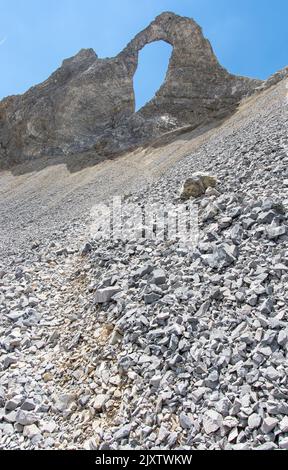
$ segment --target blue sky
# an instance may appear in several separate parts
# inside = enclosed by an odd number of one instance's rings
[[[152,19],[163,11],[170,11],[194,18],[202,27],[205,35],[210,41],[222,65],[234,73],[254,77],[265,78],[288,64],[288,29],[287,25],[288,11],[288,0],[282,0],[104,0],[0,0],[0,61],[1,65],[0,84],[0,98],[11,94],[22,93],[31,86],[44,80],[60,65],[63,59],[71,56],[84,47],[93,47],[100,57],[114,56],[142,29],[147,26]],[[169,47],[163,43],[158,43],[144,49],[140,57],[140,63],[135,80],[135,86],[138,107],[148,100],[163,81],[170,53]]]

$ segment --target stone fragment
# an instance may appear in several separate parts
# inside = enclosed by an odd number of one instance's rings
[[[271,451],[277,449],[277,445],[273,442],[267,442],[263,444],[254,448],[254,450],[263,451]],[[246,449],[249,450],[251,449]]]
[[[180,192],[180,197],[182,200],[186,200],[192,197],[195,198],[204,195],[206,190],[210,187],[215,188],[217,184],[217,179],[213,176],[207,174],[201,173],[196,173],[186,180],[183,185]]]
[[[204,430],[206,434],[212,434],[218,431],[218,429],[222,426],[223,422],[223,419],[221,415],[217,412],[213,410],[208,410],[205,414],[203,418],[203,424]]]
[[[228,436],[228,441],[229,443],[234,442],[237,438],[239,434],[238,430],[239,429],[235,428],[231,430]]]
[[[278,419],[271,417],[266,417],[263,421],[262,425],[261,430],[264,434],[267,434],[271,432],[276,427],[278,423]]]
[[[270,366],[264,370],[263,375],[268,379],[271,381],[277,381],[275,380],[279,379],[279,372],[272,366]]]
[[[39,429],[35,424],[30,424],[32,425],[28,425],[24,426],[23,435],[28,438],[31,439],[35,436],[38,435],[42,434],[41,433]]]
[[[152,293],[146,294],[144,296],[144,301],[146,305],[150,305],[153,304],[158,301],[161,297],[161,296],[153,292]]]
[[[8,412],[10,413],[3,414],[3,417],[4,421],[8,422],[9,423],[14,424],[16,421],[16,417],[17,413],[15,409],[14,411]]]
[[[33,413],[27,411],[21,410],[17,411],[16,420],[17,423],[22,425],[23,426],[29,426],[33,424],[38,422],[39,418]]]
[[[272,313],[273,312],[274,304],[273,300],[270,298],[269,298],[265,300],[260,307],[260,310],[262,314],[264,314],[268,315]]]
[[[47,422],[42,422],[40,426],[41,433],[47,433],[49,434],[54,433],[57,428],[57,425],[55,421],[51,421]]]
[[[2,431],[4,435],[9,436],[13,435],[15,431],[14,432],[14,428],[13,425],[9,423],[5,423],[5,424],[1,426],[0,430]]]
[[[111,301],[112,298],[121,291],[121,289],[116,287],[108,287],[104,289],[99,289],[96,293],[94,299],[94,303],[97,304],[103,304]]]
[[[237,427],[239,423],[237,418],[236,417],[228,416],[224,418],[223,422],[223,426],[229,428],[227,429],[232,429]]]
[[[248,425],[249,429],[254,430],[254,429],[258,429],[261,425],[262,420],[260,416],[255,413],[253,413],[253,414],[249,416],[248,421]]]
[[[234,244],[239,245],[240,245],[242,240],[243,234],[243,230],[240,224],[235,224],[231,230],[230,233],[230,237]]]
[[[258,217],[258,223],[263,224],[271,224],[277,215],[275,212],[270,210],[271,211],[261,213]]]
[[[266,229],[267,234],[269,239],[272,240],[278,239],[280,237],[286,234],[287,232],[287,230],[285,226],[276,226],[272,225]]]
[[[191,429],[193,426],[193,421],[186,413],[182,412],[179,417],[179,420],[180,424],[183,429]]]
[[[286,330],[281,330],[278,335],[277,341],[280,346],[285,348],[288,342],[288,331]]]
[[[26,399],[21,406],[21,409],[26,411],[30,411],[34,410],[36,406],[33,400],[29,399]]]
[[[24,400],[24,397],[21,395],[15,395],[14,397],[7,401],[5,405],[5,409],[8,411],[12,411],[19,407],[20,407]]]
[[[55,408],[60,412],[65,412],[71,405],[74,401],[75,399],[75,395],[73,394],[64,394],[66,393],[59,395],[56,397],[55,404]]]
[[[132,425],[130,424],[128,424],[122,427],[114,433],[113,437],[115,441],[121,441],[129,436],[132,428]]]
[[[281,421],[279,424],[279,428],[282,433],[287,433],[288,431],[288,416],[285,416]]]
[[[153,266],[149,264],[142,266],[135,271],[134,276],[133,274],[134,279],[141,278],[142,278],[148,274],[150,274],[153,270]]]
[[[280,437],[279,440],[279,445],[280,449],[287,450],[288,450],[288,437]]]
[[[2,361],[3,368],[4,370],[9,368],[12,365],[17,364],[18,361],[16,357],[11,355],[6,355]]]
[[[166,276],[165,272],[161,269],[158,269],[153,272],[153,277],[152,282],[157,285],[161,285],[165,284],[166,280]]]
[[[104,407],[106,402],[109,400],[109,396],[103,394],[98,394],[93,402],[93,406],[94,408],[97,412],[101,412],[102,411]]]
[[[92,245],[88,242],[82,247],[81,252],[82,256],[84,256],[91,252],[92,250]]]
[[[235,245],[230,245],[225,243],[215,248],[212,255],[204,255],[203,258],[204,262],[208,264],[211,268],[215,269],[219,269],[230,266],[232,264],[237,260],[238,254],[237,249]]]
[[[115,329],[112,334],[110,339],[110,343],[111,345],[115,345],[119,343],[123,340],[123,335],[116,329]]]

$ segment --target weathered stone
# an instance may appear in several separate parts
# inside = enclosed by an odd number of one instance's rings
[[[195,127],[206,121],[230,114],[236,107],[242,97],[254,91],[261,81],[231,75],[219,64],[208,41],[204,38],[200,27],[191,19],[166,12],[159,16],[143,31],[137,35],[116,58],[100,59],[92,49],[81,50],[77,55],[64,61],[61,67],[45,82],[32,88],[23,95],[9,97],[0,102],[0,166],[7,166],[31,158],[47,155],[63,155],[94,148],[101,153],[108,154],[135,146],[165,132],[187,125]],[[161,39],[172,45],[173,49],[166,80],[154,98],[141,110],[135,113],[135,97],[133,87],[133,78],[137,68],[139,51],[147,44]]]
[[[277,215],[274,211],[268,211],[270,212],[265,212],[261,213],[258,217],[258,223],[263,224],[271,224]]]
[[[279,440],[279,445],[280,449],[288,450],[288,437],[280,437]]]
[[[29,437],[27,438],[32,439],[34,436],[39,435],[41,434],[39,428],[34,424],[25,426],[24,427],[23,433],[24,437]]]
[[[110,343],[111,345],[115,345],[119,343],[123,340],[123,336],[119,331],[115,329],[112,334],[110,339]]]
[[[275,428],[278,423],[278,419],[272,417],[268,417],[263,420],[263,421],[261,429],[264,434],[268,434],[269,433]]]
[[[203,255],[203,261],[208,264],[212,268],[219,269],[230,266],[232,264],[237,260],[238,254],[237,247],[234,245],[230,245],[226,243],[216,247],[215,248],[212,255]]]
[[[152,282],[157,285],[160,285],[165,284],[166,280],[166,276],[165,272],[161,269],[158,269],[153,272],[153,277]]]
[[[17,413],[14,409],[14,411],[12,411],[3,415],[3,419],[7,422],[12,424],[16,422],[16,419]]]
[[[133,276],[135,280],[136,279],[141,278],[149,274],[153,271],[153,266],[149,264],[142,266],[136,270]]]
[[[234,442],[237,438],[239,434],[239,433],[237,428],[233,428],[235,429],[232,429],[228,436],[228,441],[229,443]]]
[[[154,303],[158,301],[161,297],[161,296],[153,292],[144,295],[144,301],[146,305],[149,305]]]
[[[21,395],[17,395],[12,398],[13,399],[8,400],[6,404],[5,405],[5,409],[8,411],[12,411],[19,407],[20,407],[24,400],[24,397]]]
[[[267,442],[263,444],[254,448],[254,450],[263,451],[269,451],[277,449],[277,445],[273,442]],[[247,450],[249,450],[249,447],[247,447]]]
[[[207,389],[203,387],[193,390],[192,394],[191,395],[192,400],[194,403],[198,403],[203,397],[204,396]]]
[[[87,242],[82,248],[81,251],[82,256],[84,256],[91,252],[92,251],[92,247],[90,243]]]
[[[279,238],[287,233],[287,230],[285,226],[276,226],[272,225],[266,229],[268,237],[270,240],[274,240]]]
[[[193,421],[187,414],[182,412],[179,417],[179,421],[182,428],[185,429],[191,429],[193,426]]]
[[[8,435],[13,435],[15,431],[14,432],[14,428],[13,425],[9,423],[5,423],[1,428],[2,431],[4,435],[10,436]]]
[[[97,304],[101,304],[105,303],[110,302],[114,295],[115,295],[121,291],[122,290],[116,287],[108,287],[104,289],[99,289],[96,293],[95,297],[94,298],[94,303]]]
[[[261,313],[269,315],[273,311],[274,305],[273,299],[269,298],[267,299],[266,299],[260,307],[260,309]]]
[[[219,212],[219,211],[218,207],[214,204],[209,204],[205,209],[203,212],[202,217],[202,221],[205,222],[215,218]],[[220,224],[219,225],[220,227]]]
[[[227,416],[223,421],[223,426],[229,428],[227,429],[232,429],[237,427],[239,423],[237,419],[237,418],[231,416]]]
[[[11,321],[16,322],[24,316],[24,312],[18,311],[14,311],[6,315]]]
[[[285,416],[279,424],[279,429],[280,429],[282,433],[287,433],[288,431],[288,416]]]
[[[55,421],[51,421],[47,422],[42,422],[40,426],[40,429],[42,433],[55,433],[53,432],[57,429],[57,425]]]
[[[34,410],[36,406],[33,400],[28,399],[27,398],[21,406],[21,409],[26,411],[30,411]]]
[[[161,375],[156,375],[152,377],[150,381],[151,386],[156,388],[159,387],[160,383],[161,383],[162,377]]]
[[[113,437],[115,441],[120,441],[129,436],[132,428],[131,424],[128,424],[124,426],[117,431],[115,433]]]
[[[64,394],[57,396],[55,402],[55,408],[60,412],[65,412],[71,405],[74,401],[75,399],[75,395],[73,394],[65,394],[64,392]]]
[[[243,234],[243,230],[241,226],[239,224],[235,224],[231,230],[230,234],[231,240],[232,240],[234,244],[239,245],[241,242]]]
[[[19,410],[16,416],[16,421],[17,423],[22,425],[23,426],[28,426],[38,422],[39,418],[33,413],[28,412],[23,410]]]
[[[11,355],[6,355],[2,361],[2,363],[4,370],[9,368],[12,365],[17,364],[17,362],[18,362],[16,357]]]

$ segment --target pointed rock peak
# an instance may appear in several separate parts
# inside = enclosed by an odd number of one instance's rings
[[[75,55],[75,59],[77,58],[81,60],[81,59],[92,58],[97,58],[97,54],[95,52],[93,48],[83,48]]]
[[[63,66],[85,62],[91,62],[95,61],[98,57],[94,50],[91,48],[87,48],[89,49],[82,49],[75,55],[63,61],[62,66]]]
[[[167,11],[162,13],[155,18],[154,22],[166,22],[178,20],[179,21],[187,20],[188,18],[189,22],[194,21],[193,19],[176,14],[173,12]]]

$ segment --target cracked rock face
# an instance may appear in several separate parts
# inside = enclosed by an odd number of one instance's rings
[[[211,120],[222,118],[231,113],[243,97],[252,93],[263,82],[246,78],[233,76],[220,66],[208,40],[204,38],[201,28],[191,19],[178,16],[172,13],[162,13],[143,31],[136,36],[116,58],[100,59],[92,49],[82,50],[75,56],[64,61],[61,67],[40,85],[33,87],[23,95],[7,97],[0,104],[0,166],[9,166],[27,159],[48,155],[59,155],[76,153],[94,148],[98,153],[110,154],[128,149],[144,143],[168,131],[184,126],[196,127]],[[165,81],[153,99],[135,114],[135,101],[133,85],[133,78],[137,68],[139,51],[148,44],[162,39],[172,45],[173,49]]]

